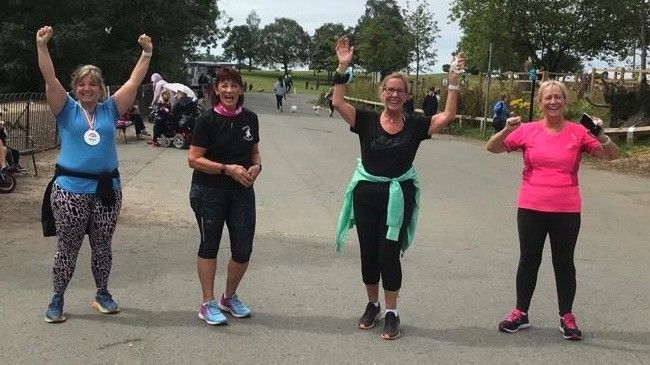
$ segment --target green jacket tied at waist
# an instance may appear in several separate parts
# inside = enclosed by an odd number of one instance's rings
[[[404,198],[400,182],[408,180],[412,180],[415,188],[415,202],[411,221],[408,224],[406,241],[402,243],[401,251],[404,252],[410,245],[414,236],[418,218],[419,200],[420,189],[416,171],[413,166],[405,173],[399,177],[393,178],[372,175],[365,171],[360,159],[359,159],[353,176],[346,190],[341,211],[338,221],[336,233],[336,251],[340,252],[345,242],[348,232],[355,224],[353,206],[353,192],[356,186],[359,181],[382,182],[390,182],[388,203],[387,210],[387,222],[388,230],[386,236],[388,240],[398,241],[400,230],[403,224],[404,202]]]

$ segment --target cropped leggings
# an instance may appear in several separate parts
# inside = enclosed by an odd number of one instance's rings
[[[103,205],[99,197],[94,194],[82,194],[69,192],[62,189],[55,182],[51,195],[51,203],[53,215],[55,219],[57,238],[57,249],[54,257],[53,274],[54,293],[63,295],[71,279],[75,269],[77,257],[85,235],[88,234],[91,251],[91,267],[97,290],[106,290],[112,265],[112,239],[121,207],[122,199],[121,190],[115,190],[116,202],[111,206]]]
[[[242,189],[232,190],[215,187],[210,187],[192,183],[190,191],[190,203],[193,210],[200,230],[201,238],[198,252],[198,256],[203,259],[215,259],[218,253],[224,225],[228,228],[232,261],[243,264],[249,262],[252,251],[256,220],[255,195],[253,187]]]
[[[518,208],[517,219],[520,244],[520,257],[516,279],[517,301],[517,308],[524,312],[528,311],[533,293],[536,287],[537,275],[542,259],[542,254],[545,240],[547,235],[549,236],[557,291],[559,311],[561,316],[568,312],[571,312],[576,290],[576,275],[574,261],[574,253],[580,226],[581,217],[580,213],[570,213],[542,212],[528,209]]]
[[[388,183],[380,183],[360,182],[355,189],[353,206],[356,226],[360,245],[361,267],[363,283],[367,285],[373,285],[378,284],[381,278],[383,289],[389,291],[397,291],[401,288],[402,274],[400,259],[401,244],[406,238],[407,227],[412,215],[415,203],[415,188],[411,180],[401,183],[404,199],[404,222],[399,235],[399,241],[393,241],[386,238],[387,226]]]

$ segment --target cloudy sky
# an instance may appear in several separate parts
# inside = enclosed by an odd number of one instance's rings
[[[261,18],[261,27],[273,22],[275,18],[284,17],[296,20],[311,36],[316,29],[326,23],[341,23],[345,26],[355,26],[365,9],[366,0],[218,0],[219,10],[225,11],[233,20],[233,25],[244,24],[247,15],[254,9]],[[434,15],[440,29],[439,37],[434,45],[438,55],[438,65],[448,63],[460,37],[460,31],[456,23],[450,23],[448,17],[450,0],[429,0],[429,9]],[[396,0],[400,7],[406,8],[407,0]]]

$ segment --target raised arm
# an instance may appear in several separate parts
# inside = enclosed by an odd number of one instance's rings
[[[493,135],[489,140],[486,145],[486,149],[490,152],[495,153],[501,153],[507,151],[506,146],[504,142],[507,136],[513,131],[521,125],[521,117],[511,117],[506,120],[506,126],[499,132]]]
[[[151,38],[145,34],[139,35],[138,42],[142,48],[142,53],[131,74],[129,79],[113,94],[115,104],[118,110],[118,114],[121,115],[133,105],[137,94],[138,89],[146,74],[149,66],[152,54],[153,46]]]
[[[53,35],[53,28],[49,26],[43,26],[36,32],[36,41],[38,61],[38,65],[45,82],[46,98],[49,105],[54,115],[58,115],[63,108],[67,99],[67,94],[65,89],[57,78],[55,72],[53,64],[48,47],[48,43]]]
[[[354,128],[356,116],[356,109],[350,104],[346,102],[344,98],[346,90],[346,84],[335,84],[333,88],[332,100],[332,104],[335,109],[350,126]],[[339,64],[338,66],[338,70],[345,71],[349,66],[352,60],[354,47],[351,47],[347,37],[344,36],[338,39],[336,47],[336,52]]]
[[[448,90],[444,112],[433,115],[430,122],[429,135],[434,134],[455,119],[457,111],[458,94],[460,93],[460,77],[464,72],[464,58],[461,51],[454,56],[454,60],[452,61],[448,75]]]

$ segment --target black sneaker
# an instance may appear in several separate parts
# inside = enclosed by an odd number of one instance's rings
[[[375,306],[374,303],[369,302],[367,305],[364,313],[359,320],[357,324],[358,328],[366,330],[366,329],[370,329],[374,327],[379,315],[380,311],[380,305]]]
[[[400,319],[395,313],[391,312],[387,312],[384,319],[384,327],[382,335],[381,333],[381,338],[387,340],[391,340],[396,339],[400,337]]]
[[[581,340],[582,336],[581,331],[578,329],[575,317],[570,311],[560,318],[560,330],[563,334],[563,337],[568,340],[577,341]]]
[[[512,333],[516,332],[521,329],[525,329],[530,327],[528,315],[516,308],[514,308],[504,320],[498,324],[498,330],[502,332]]]

